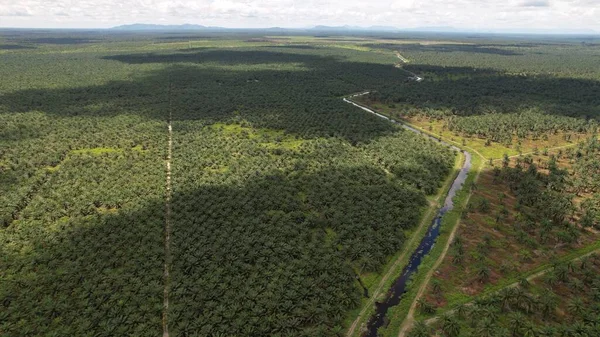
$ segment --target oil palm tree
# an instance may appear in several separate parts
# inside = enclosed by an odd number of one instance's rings
[[[431,330],[424,321],[419,321],[417,322],[416,322],[411,330],[408,335],[410,337],[429,337],[431,334]]]
[[[562,282],[566,282],[568,280],[569,274],[569,268],[565,265],[559,265],[554,268],[554,272],[558,280]]]
[[[477,277],[480,283],[483,283],[488,280],[491,274],[491,272],[490,268],[482,264],[482,265],[479,266],[477,270]]]
[[[444,315],[442,318],[441,330],[442,330],[445,336],[450,337],[455,337],[459,336],[461,330],[460,325],[458,321],[454,316],[450,315]]]
[[[484,306],[482,311],[481,313],[481,317],[488,319],[492,321],[496,321],[498,319],[499,313],[498,309],[493,305],[489,304]]]
[[[552,337],[556,335],[557,331],[557,330],[554,326],[546,325],[542,327],[541,327],[538,332],[540,337]]]
[[[525,326],[526,320],[525,316],[522,313],[518,312],[514,312],[512,313],[511,313],[508,319],[509,327],[510,332],[513,337],[521,336],[522,331]]]
[[[435,309],[433,305],[423,298],[419,298],[417,301],[417,306],[420,310],[422,312],[426,314],[431,314],[435,312]]]
[[[442,290],[441,283],[438,279],[434,279],[431,283],[431,287],[433,292],[438,295],[441,294]]]
[[[547,292],[542,293],[539,299],[539,308],[542,314],[543,318],[547,318],[551,316],[555,311],[558,304],[558,298],[554,293],[550,291],[545,291]]]
[[[469,311],[466,305],[462,304],[461,304],[457,306],[455,310],[457,317],[462,319],[467,317],[469,313]]]
[[[495,333],[497,327],[492,320],[485,318],[478,323],[476,328],[475,331],[477,336],[484,337],[494,337]]]
[[[511,304],[513,300],[513,288],[503,288],[498,294],[499,299],[501,306],[501,310],[505,311],[510,309]]]
[[[586,312],[586,308],[585,303],[581,297],[577,297],[573,299],[568,303],[568,309],[571,314],[576,317],[581,317]]]

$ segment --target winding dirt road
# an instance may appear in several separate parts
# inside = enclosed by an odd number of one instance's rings
[[[403,68],[401,64],[396,64],[395,67],[398,68],[399,68],[408,73],[412,75],[411,79],[413,79],[418,82],[420,82],[425,78],[418,76],[418,75]],[[398,58],[405,64],[409,63],[409,60],[405,58],[397,51],[396,50],[395,54],[397,57]]]

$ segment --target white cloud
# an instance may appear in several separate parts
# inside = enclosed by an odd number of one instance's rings
[[[570,30],[575,29],[593,29],[600,32],[600,22],[597,18],[600,6],[600,0],[509,0],[505,1],[489,0],[328,0],[23,0],[0,0],[0,27],[109,27],[115,25],[140,22],[145,23],[168,23],[173,24],[190,23],[229,27],[307,27],[315,25],[383,25],[404,28],[428,26],[451,26],[470,29],[535,29],[554,28]]]
[[[391,4],[390,8],[394,10],[398,10],[415,9],[418,5],[417,1],[413,0],[397,0],[399,1],[395,1]]]
[[[27,6],[17,5],[3,5],[1,1],[0,2],[0,17],[4,16],[9,17],[14,16],[19,17],[28,16],[32,16],[32,12],[31,11]],[[0,23],[2,22],[1,20]]]

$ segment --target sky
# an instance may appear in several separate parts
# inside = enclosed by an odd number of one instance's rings
[[[452,27],[458,29],[488,31],[529,31],[600,32],[600,0],[387,0],[207,0],[0,0],[0,27],[39,28],[106,28],[118,25],[135,23],[178,24],[186,23],[235,28],[256,28],[271,27],[304,28],[317,25],[392,26],[400,28],[431,27]]]

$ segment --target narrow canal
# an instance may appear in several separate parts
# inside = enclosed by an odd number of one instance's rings
[[[453,199],[464,183],[471,168],[471,154],[465,151],[462,151],[465,156],[465,161],[458,174],[452,184],[445,199],[443,207],[439,210],[436,216],[428,228],[427,233],[411,256],[408,264],[403,270],[401,274],[394,282],[383,302],[375,302],[376,310],[375,315],[371,316],[367,324],[368,332],[363,336],[370,337],[378,337],[377,330],[385,324],[385,320],[386,314],[390,307],[398,305],[402,296],[406,291],[406,286],[411,276],[417,271],[422,260],[432,249],[440,233],[441,221],[443,216],[454,207]],[[438,139],[400,122],[378,113],[366,107],[344,98],[344,101],[379,117],[387,120],[413,132],[420,134],[436,141],[440,141]],[[460,149],[446,142],[441,141],[439,142],[457,151],[461,151]],[[368,94],[368,92],[351,96],[352,97]]]

